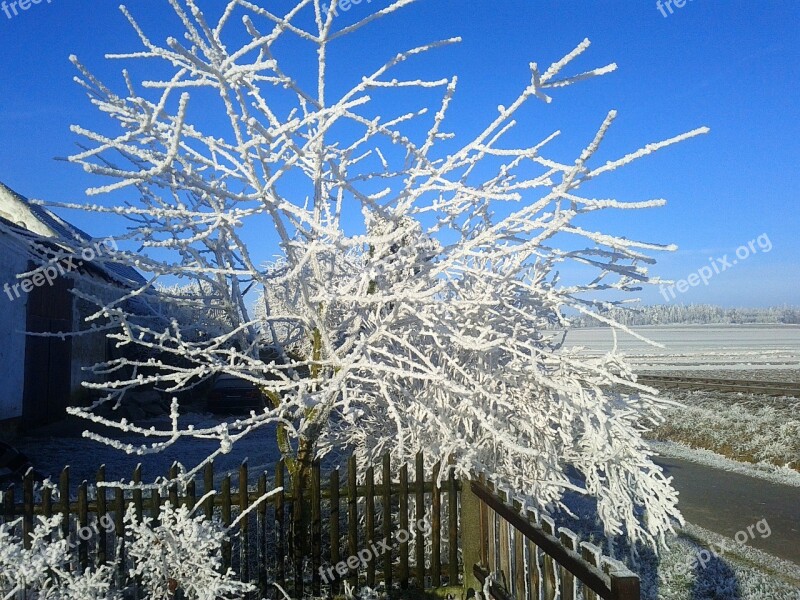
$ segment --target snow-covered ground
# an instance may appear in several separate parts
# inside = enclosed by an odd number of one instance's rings
[[[617,348],[625,353],[640,370],[726,371],[764,369],[775,370],[800,369],[800,326],[794,325],[666,325],[634,327],[634,332],[664,346],[660,348],[651,346],[625,333],[617,333]],[[601,354],[613,349],[613,331],[609,328],[585,328],[569,331],[564,345],[568,347],[584,347],[587,354]]]
[[[800,567],[790,562],[778,559],[758,550],[687,522],[679,531],[679,535],[661,555],[642,555],[638,570],[642,579],[642,599],[650,600],[800,600]],[[709,550],[719,551],[715,556]]]
[[[57,480],[60,470],[65,466],[70,466],[70,477],[73,482],[94,481],[100,464],[105,464],[107,481],[130,481],[135,467],[141,462],[144,480],[149,480],[157,476],[166,476],[173,463],[178,461],[187,468],[192,468],[206,457],[219,448],[219,442],[183,438],[162,453],[141,455],[128,454],[95,441],[80,437],[77,428],[74,435],[63,437],[57,434],[57,429],[52,428],[20,439],[14,445],[29,458],[35,468],[43,474]],[[220,455],[215,461],[215,473],[220,476],[227,472],[236,474],[242,461],[246,460],[253,481],[267,468],[271,475],[280,455],[277,447],[275,426],[266,426],[251,433],[237,443],[229,454]],[[183,426],[193,425],[197,429],[214,426],[225,420],[236,420],[206,413],[189,412],[180,419]],[[138,424],[146,427],[153,426],[158,430],[170,428],[168,418],[149,419]],[[138,445],[152,441],[132,434],[112,436],[122,442]]]

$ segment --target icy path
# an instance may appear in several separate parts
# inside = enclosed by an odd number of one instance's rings
[[[747,544],[771,554],[800,564],[800,488],[776,484],[737,473],[717,469],[678,458],[658,457],[656,462],[665,468],[666,473],[674,477],[674,485],[680,493],[680,508],[687,521],[733,539],[739,531],[747,531],[748,526],[753,526],[754,535],[747,535]],[[769,537],[762,537],[755,528],[756,523],[766,518],[770,531]]]

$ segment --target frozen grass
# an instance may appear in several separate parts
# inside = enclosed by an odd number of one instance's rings
[[[629,545],[624,538],[615,538],[613,545],[603,536],[596,519],[596,505],[591,499],[569,494],[568,503],[572,516],[561,513],[557,516],[558,524],[576,531],[581,538],[602,548],[604,553],[620,559],[641,577],[641,600],[800,600],[800,566],[690,523],[678,529],[676,535],[667,541],[668,547],[657,552],[639,546],[637,558],[633,558]],[[698,562],[697,558],[704,550],[710,552]],[[710,551],[715,551],[719,554],[713,557]]]
[[[667,550],[656,556],[652,554],[643,555],[636,570],[642,575],[642,599],[653,600],[798,600],[800,596],[800,567],[791,563],[777,559],[755,549],[740,545],[731,540],[694,525],[687,524]],[[693,560],[701,550],[708,549],[711,545],[734,549],[711,559],[703,566]]]
[[[692,448],[707,449],[738,461],[757,463],[765,462],[781,467],[786,466],[800,472],[800,400],[788,397],[776,398],[753,394],[737,394],[702,391],[671,390],[663,393],[668,398],[685,405],[667,410],[665,423],[651,432],[650,437],[655,440],[677,442]]]

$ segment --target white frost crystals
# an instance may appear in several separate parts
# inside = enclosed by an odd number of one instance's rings
[[[140,577],[147,598],[155,600],[170,600],[175,597],[175,590],[180,587],[185,597],[212,600],[218,598],[243,598],[256,589],[254,585],[242,582],[232,570],[222,571],[222,544],[228,537],[228,533],[222,525],[214,521],[206,520],[204,515],[193,516],[191,511],[185,506],[176,508],[167,503],[160,515],[159,522],[156,526],[148,516],[137,520],[134,506],[130,505],[125,516],[127,533],[131,540],[127,550],[134,565],[131,574]]]
[[[625,202],[581,194],[584,184],[657,150],[707,131],[704,127],[605,161],[595,158],[616,114],[611,110],[570,163],[543,154],[558,131],[531,145],[508,142],[519,116],[537,99],[547,102],[566,87],[615,70],[613,65],[572,75],[563,73],[590,46],[587,40],[544,70],[531,63],[531,79],[467,142],[444,128],[458,79],[405,79],[394,73],[399,65],[459,41],[451,39],[401,52],[367,75],[330,85],[329,54],[348,34],[415,1],[400,0],[352,25],[340,26],[319,0],[301,0],[282,16],[248,0],[229,1],[217,23],[209,23],[194,0],[169,0],[185,31],[159,46],[123,7],[144,48],[112,58],[152,63],[159,78],[137,82],[125,71],[126,90],[119,96],[74,59],[93,103],[120,128],[114,136],[76,126],[87,148],[70,159],[106,182],[88,193],[107,196],[103,204],[83,207],[130,220],[129,247],[143,248],[136,256],[119,251],[116,259],[133,263],[152,277],[147,286],[130,294],[143,301],[102,307],[117,328],[110,337],[129,353],[95,369],[119,379],[100,385],[112,402],[127,390],[149,383],[174,392],[222,372],[258,383],[274,405],[222,429],[197,431],[182,427],[176,415],[171,429],[147,434],[161,439],[147,451],[163,448],[183,437],[214,438],[226,447],[259,426],[281,419],[285,435],[280,449],[297,459],[301,475],[311,456],[347,447],[369,462],[389,450],[395,465],[406,463],[424,448],[429,467],[440,459],[460,476],[484,475],[539,508],[557,507],[566,489],[594,495],[607,532],[652,544],[664,540],[678,514],[676,495],[641,438],[640,420],[658,422],[661,403],[645,389],[630,396],[610,390],[615,382],[631,382],[634,375],[618,355],[591,359],[564,351],[550,325],[566,322],[565,309],[586,313],[609,304],[599,297],[604,291],[629,292],[648,282],[649,252],[671,248],[593,231],[584,218],[594,212],[658,207],[664,201]],[[194,323],[162,322],[147,310],[153,285],[175,286],[176,279],[192,296],[173,293],[161,301],[189,303],[216,315],[199,334]],[[308,46],[311,64],[298,65],[297,55],[281,57],[287,35]],[[578,265],[586,283],[562,282],[558,272]],[[385,97],[406,87],[417,90],[412,100],[386,102]],[[423,105],[400,109],[402,102],[421,102],[438,94],[433,112]],[[263,248],[265,239],[278,240],[278,258]]]
[[[156,600],[174,598],[178,588],[186,599],[211,600],[218,598],[243,598],[256,587],[241,581],[232,570],[222,571],[222,547],[229,534],[219,522],[205,519],[204,515],[194,516],[187,507],[174,508],[167,502],[163,507],[157,526],[150,517],[138,518],[132,503],[125,515],[125,551],[132,566],[125,575],[129,582],[135,577],[139,578],[147,597]],[[60,538],[62,515],[49,518],[39,517],[30,535],[30,546],[25,548],[20,536],[14,533],[19,521],[0,524],[0,599],[115,600],[130,597],[130,590],[120,585],[116,563],[94,567],[82,572],[73,565],[69,539]]]

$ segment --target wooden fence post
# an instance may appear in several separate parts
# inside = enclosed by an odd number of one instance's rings
[[[424,457],[421,451],[416,455],[415,484],[415,497],[416,521],[414,526],[415,540],[416,583],[418,589],[425,590],[425,546],[424,533],[423,529],[420,525],[424,523],[425,517],[425,491]]]
[[[33,474],[30,469],[24,476],[23,485],[23,544],[26,549],[29,549],[31,545],[31,537],[34,527],[34,485]]]
[[[393,541],[392,506],[391,487],[392,483],[391,478],[391,465],[389,453],[385,453],[382,459],[382,476],[383,492],[382,499],[383,521],[383,536],[384,542],[390,547],[385,552],[383,556],[383,575],[385,588],[390,595],[393,587],[393,564],[392,555]]]
[[[330,530],[330,562],[335,572],[332,581],[330,581],[331,589],[334,594],[339,593],[341,587],[339,579],[340,575],[336,572],[336,568],[341,559],[340,550],[340,490],[339,469],[336,468],[331,471],[329,480],[330,502],[329,526]]]
[[[438,462],[434,465],[431,479],[431,588],[439,588],[441,584],[441,490],[438,486],[437,479],[438,481],[441,469],[441,462]]]
[[[106,488],[99,485],[105,481],[105,465],[101,465],[97,473],[96,480],[97,484],[96,489],[96,507],[97,539],[97,560],[98,564],[103,565],[107,563],[107,544],[109,531],[106,525],[109,521],[107,510],[107,505]]]
[[[473,565],[481,563],[481,538],[482,534],[480,501],[471,489],[469,480],[462,480],[461,487],[461,528],[463,571],[463,584],[467,597],[474,596],[482,587],[473,571]]]
[[[409,586],[409,537],[411,534],[409,523],[409,488],[408,465],[404,464],[401,468],[400,473],[399,517],[399,525],[400,529],[404,534],[399,549],[399,570],[400,588],[405,591]]]
[[[357,468],[356,457],[352,454],[348,460],[348,562],[354,556],[356,556],[358,551],[358,513],[357,500],[358,496],[357,485]],[[358,569],[354,569],[347,567],[351,569],[350,574],[349,582],[351,586],[357,587],[359,583],[359,574]]]
[[[458,532],[459,528],[458,497],[457,486],[454,474],[451,469],[448,479],[448,514],[449,518],[448,539],[448,585],[453,586],[458,585],[459,570],[458,567]]]

